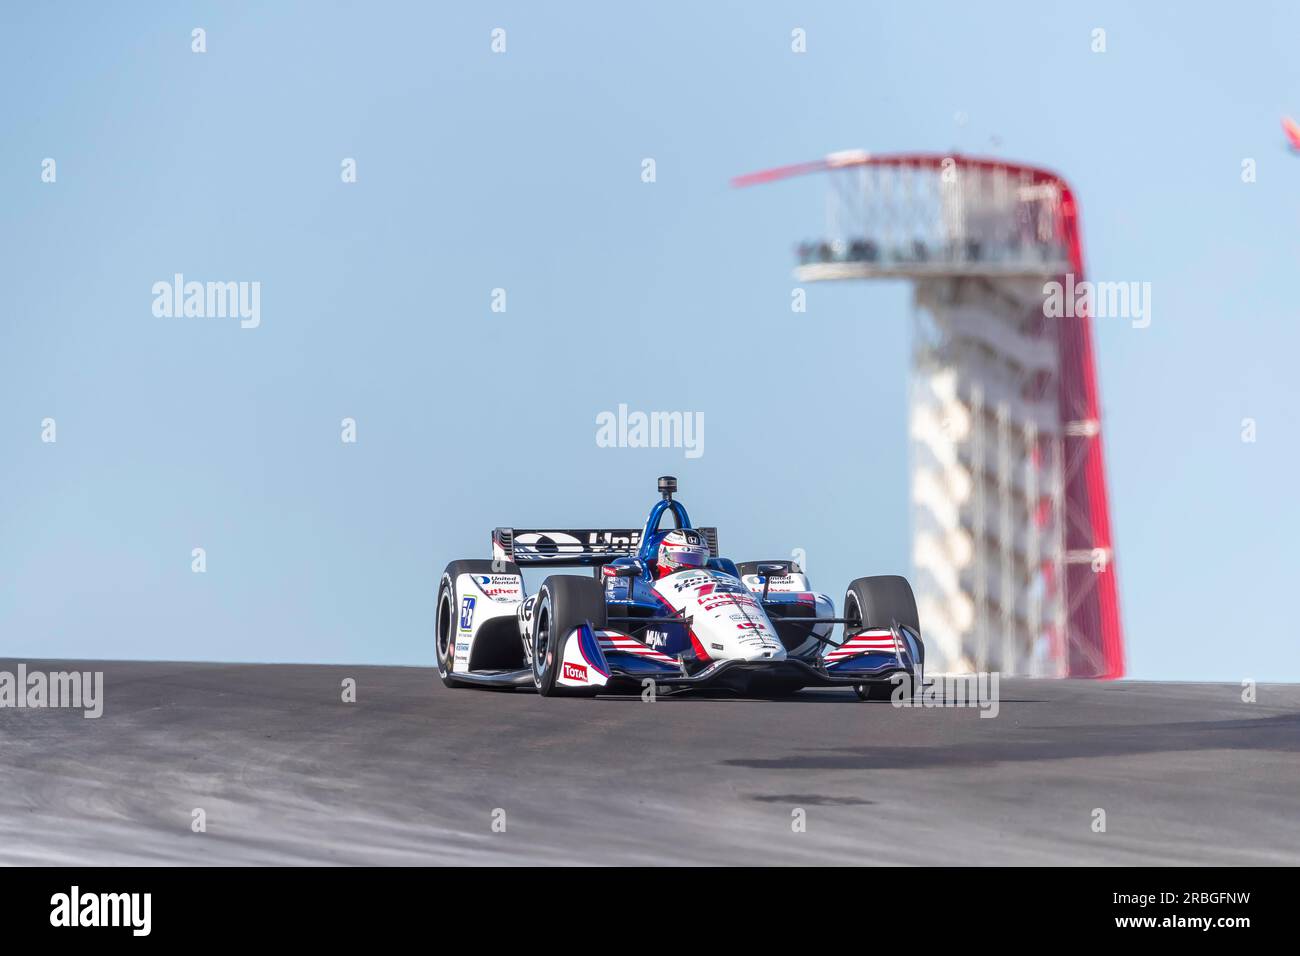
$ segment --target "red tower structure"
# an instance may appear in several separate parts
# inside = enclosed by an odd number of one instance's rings
[[[893,278],[912,282],[917,313],[912,434],[928,463],[914,470],[913,498],[919,513],[914,542],[923,624],[929,612],[948,666],[1067,676],[1118,678],[1124,673],[1124,654],[1103,451],[1099,398],[1090,316],[1086,300],[1066,318],[1045,317],[1044,280],[1073,289],[1085,280],[1078,202],[1068,183],[1047,169],[994,159],[938,154],[875,155],[852,151],[739,177],[732,184],[744,187],[815,173],[828,174],[827,234],[800,245],[796,276],[801,282]]]

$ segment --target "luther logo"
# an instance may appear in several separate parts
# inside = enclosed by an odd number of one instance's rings
[[[151,893],[82,893],[77,885],[73,885],[69,893],[58,893],[51,897],[50,925],[56,927],[130,927],[134,936],[149,936],[151,929]]]

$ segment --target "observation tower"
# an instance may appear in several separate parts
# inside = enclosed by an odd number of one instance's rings
[[[736,178],[732,184],[743,187],[821,173],[827,185],[825,232],[798,245],[795,275],[799,282],[900,279],[913,284],[913,339],[909,434],[912,447],[913,578],[931,669],[999,671],[1005,674],[1113,678],[1123,676],[1124,662],[1090,315],[1085,308],[1069,319],[1044,317],[1044,283],[1085,280],[1077,201],[1067,182],[1047,169],[952,154],[873,154],[851,151]]]

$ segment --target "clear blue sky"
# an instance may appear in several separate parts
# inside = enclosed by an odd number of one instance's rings
[[[724,550],[741,559],[806,550],[814,584],[837,595],[852,576],[906,570],[910,552],[905,429],[908,291],[902,284],[811,286],[807,315],[789,312],[791,245],[821,224],[821,184],[811,180],[740,192],[727,187],[731,175],[848,148],[990,152],[1058,168],[1079,193],[1091,275],[1153,284],[1151,328],[1102,323],[1097,337],[1122,608],[1133,678],[1300,679],[1293,599],[1300,537],[1296,295],[1300,160],[1284,151],[1278,117],[1300,112],[1299,15],[1291,4],[948,4],[195,4],[8,4],[0,14],[0,278],[0,655],[431,664],[435,576],[450,558],[484,555],[495,524],[636,525],[652,500],[655,475],[675,472],[696,521],[720,526]],[[243,331],[234,321],[155,318],[150,287],[179,271],[192,279],[262,282],[262,327]],[[596,447],[594,416],[618,406],[705,412],[705,453]],[[339,441],[342,417],[358,420],[357,444]],[[507,54],[490,53],[491,28],[507,29]],[[208,53],[190,53],[191,28],[206,28]],[[807,30],[808,53],[790,53],[791,28]],[[208,573],[191,573],[191,548],[207,549]],[[357,159],[359,182],[340,182],[342,158]],[[57,419],[57,444],[39,441],[43,418]],[[1090,52],[1092,28],[1107,29],[1107,53]],[[507,289],[508,312],[489,311],[494,287]],[[656,159],[658,182],[640,182],[642,158]],[[39,181],[44,157],[57,160],[57,183]],[[1258,441],[1242,444],[1244,417],[1258,420]],[[1257,160],[1258,182],[1240,182],[1245,157]]]

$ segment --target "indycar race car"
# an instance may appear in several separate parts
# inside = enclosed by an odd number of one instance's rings
[[[841,617],[828,596],[811,591],[806,575],[794,560],[735,562],[718,556],[716,528],[694,528],[684,506],[674,499],[676,478],[659,478],[660,495],[641,529],[528,530],[498,527],[492,534],[493,559],[452,561],[441,576],[436,607],[437,668],[444,685],[529,686],[544,696],[588,696],[600,693],[639,693],[652,681],[656,690],[668,693],[704,688],[764,696],[789,695],[806,686],[851,686],[863,700],[889,699],[900,683],[907,693],[918,692],[923,679],[924,651],[913,592],[901,576],[861,577],[849,584]],[[535,594],[526,595],[521,568],[592,568],[592,575],[548,575]],[[844,626],[840,641],[831,638],[836,623]]]

